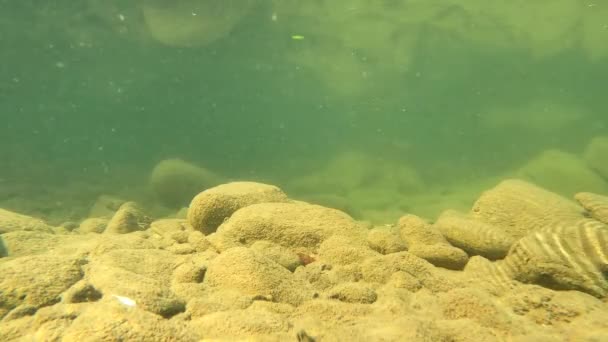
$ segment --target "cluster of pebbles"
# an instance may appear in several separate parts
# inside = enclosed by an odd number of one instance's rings
[[[193,197],[185,219],[167,218],[153,220],[134,202],[108,204],[106,215],[87,219],[74,229],[49,226],[41,220],[0,209],[0,336],[7,340],[86,341],[236,341],[515,341],[544,340],[598,341],[608,339],[607,307],[608,289],[608,197],[591,193],[578,193],[572,201],[527,182],[511,178],[483,193],[468,213],[447,210],[433,222],[414,215],[405,215],[392,225],[376,226],[356,220],[339,210],[293,200],[276,186],[250,182],[231,182],[212,187]]]

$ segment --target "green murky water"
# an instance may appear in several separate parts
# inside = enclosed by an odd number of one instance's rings
[[[377,162],[404,165],[415,170],[427,188],[443,184],[451,185],[509,175],[546,150],[555,149],[581,156],[589,140],[607,132],[605,85],[607,81],[608,6],[570,1],[491,5],[476,1],[331,1],[267,1],[247,2],[181,1],[174,4],[157,1],[53,1],[2,1],[0,15],[1,72],[0,89],[0,153],[2,186],[23,184],[43,190],[50,185],[78,184],[89,187],[79,204],[91,204],[98,193],[142,193],[150,170],[160,160],[177,157],[212,170],[228,178],[262,180],[290,189],[291,182],[324,167],[344,153],[359,153]],[[14,192],[0,199],[16,209],[52,216],[53,205],[28,204],[9,198]],[[294,187],[292,194],[330,192],[316,187]],[[30,188],[22,197],[34,200],[42,195]],[[68,203],[71,193],[56,194],[57,202]],[[389,177],[380,171],[374,178]],[[345,173],[359,166],[352,164]]]

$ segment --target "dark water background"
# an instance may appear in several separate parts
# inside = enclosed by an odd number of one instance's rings
[[[384,83],[378,81],[367,94],[346,99],[325,86],[312,72],[285,59],[285,53],[294,46],[289,33],[274,28],[270,19],[271,5],[262,6],[238,25],[231,36],[205,47],[187,48],[169,47],[152,41],[127,38],[112,31],[107,24],[86,14],[86,3],[28,1],[0,1],[0,177],[4,183],[61,184],[68,182],[142,183],[153,165],[164,158],[180,157],[233,177],[283,180],[309,172],[344,150],[357,150],[402,161],[419,169],[428,182],[451,182],[501,173],[520,164],[544,149],[555,148],[579,153],[592,136],[607,133],[608,115],[606,89],[608,78],[608,60],[590,61],[582,50],[572,48],[539,60],[519,48],[498,48],[455,37],[448,32],[428,31],[417,45],[409,72]],[[589,115],[551,133],[518,127],[487,128],[479,119],[489,107],[519,107],[539,97],[586,110]],[[79,31],[95,44],[79,45]],[[288,165],[291,160],[306,161],[295,167]],[[408,148],[398,148],[400,141]]]

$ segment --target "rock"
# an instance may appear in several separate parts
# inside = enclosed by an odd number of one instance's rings
[[[344,197],[339,195],[328,193],[330,194],[307,194],[301,198],[303,200],[309,203],[315,204],[330,208],[336,209],[352,215],[351,205],[348,200]]]
[[[180,219],[187,219],[188,208],[186,207],[182,207],[175,213],[174,217]]]
[[[153,1],[143,3],[140,7],[146,34],[155,40],[170,47],[185,48],[206,46],[230,35],[233,29],[251,10],[259,1],[251,0],[240,1],[229,6],[223,6],[219,1],[204,1],[186,0],[175,3],[158,3]],[[195,10],[196,15],[190,14]]]
[[[6,257],[9,255],[8,250],[1,235],[0,236],[0,258],[5,257]]]
[[[84,257],[78,256],[57,256],[47,253],[38,255],[18,257],[0,263],[0,293],[2,294],[0,302],[0,318],[8,315],[12,312],[11,317],[16,318],[23,316],[19,312],[29,315],[34,313],[39,308],[55,304],[60,301],[62,292],[69,288],[83,277],[83,272],[81,268],[86,262]]]
[[[470,216],[475,219],[488,223],[515,239],[521,238],[534,231],[539,229],[569,222],[577,222],[583,217],[581,208],[573,202],[554,193],[522,180],[504,180],[495,187],[483,193],[473,206]]]
[[[438,274],[435,267],[427,261],[416,256],[408,252],[400,252],[391,254],[367,259],[362,263],[361,267],[362,279],[369,283],[379,283],[383,284],[387,283],[396,272],[403,272],[408,273],[420,281],[423,286],[433,291],[446,291],[456,286],[455,283]]]
[[[408,251],[413,254],[432,263],[433,265],[456,270],[463,269],[468,260],[468,255],[461,249],[450,245],[438,229],[422,219],[414,215],[404,215],[399,220],[398,225],[402,239],[408,244]]]
[[[288,198],[282,190],[274,186],[260,183],[250,182],[233,182],[231,183],[223,184],[206,190],[197,195],[191,202],[188,212],[188,220],[192,227],[206,234],[210,234],[216,231],[217,227],[239,209],[256,203],[279,202],[287,202]]]
[[[438,328],[446,338],[447,341],[501,341],[500,333],[491,327],[485,327],[473,320],[469,319],[459,319],[457,320],[437,320],[437,326]],[[533,341],[542,342],[536,339],[531,339],[528,341]],[[547,341],[555,341],[555,338]]]
[[[109,222],[109,219],[100,217],[96,218],[88,218],[82,221],[76,231],[83,234],[91,233],[95,233],[99,234],[104,232]]]
[[[127,341],[159,341],[171,339],[187,342],[201,341],[201,337],[183,324],[167,320],[162,317],[143,310],[130,310],[114,298],[110,298],[99,303],[89,306],[77,315],[70,315],[73,321],[65,330],[61,336],[62,341],[111,341],[119,339]],[[57,308],[61,312],[61,307]]]
[[[304,252],[308,254],[315,254],[321,242],[334,235],[341,235],[365,241],[367,230],[362,227],[348,215],[337,210],[304,203],[261,203],[248,206],[237,211],[225,222],[219,227],[212,241],[215,247],[222,251],[234,246],[249,246],[257,241],[266,240],[291,249],[297,252]]]
[[[86,280],[107,299],[114,296],[125,297],[135,302],[138,308],[169,318],[185,310],[185,303],[173,293],[170,286],[173,270],[178,266],[178,260],[168,251],[149,249],[118,249],[93,257],[86,269]]]
[[[250,248],[255,251],[261,255],[272,260],[278,264],[293,272],[297,267],[302,265],[302,262],[297,254],[289,249],[273,243],[266,241],[256,241]]]
[[[6,341],[29,340],[35,340],[44,337],[44,339],[57,341],[60,340],[65,330],[72,324],[73,320],[81,314],[86,308],[81,304],[63,304],[59,303],[54,305],[43,307],[37,310],[34,315],[27,315],[23,316],[19,319],[11,320],[4,319],[0,324],[0,335]]]
[[[245,309],[251,306],[254,301],[254,297],[250,295],[246,295],[234,290],[226,289],[217,289],[212,291],[205,291],[204,295],[190,300],[187,305],[187,313],[194,319],[217,312],[238,310]]]
[[[498,300],[486,293],[467,288],[462,289],[456,289],[438,294],[440,306],[445,319],[453,320],[464,319],[471,319],[483,326],[496,328],[507,331],[512,330],[513,326],[517,324],[510,313],[504,309]]]
[[[111,218],[120,207],[120,206],[126,202],[126,201],[120,198],[108,195],[100,195],[96,200],[92,207],[90,208],[88,217],[92,217],[107,218],[107,219]]]
[[[476,286],[493,294],[500,296],[504,294],[515,290],[523,286],[523,284],[514,280],[510,275],[504,273],[498,262],[493,262],[481,256],[472,256],[465,267],[464,272],[465,276]]]
[[[108,223],[104,233],[120,234],[124,234],[140,230],[144,230],[148,228],[151,222],[150,218],[144,214],[140,207],[134,202],[126,202],[121,206]]]
[[[192,231],[188,236],[188,243],[198,252],[202,252],[207,250],[210,249],[214,250],[214,249],[211,244],[200,231]]]
[[[62,294],[62,303],[76,303],[95,302],[102,298],[103,295],[89,283],[83,280],[80,280]]]
[[[601,311],[606,311],[606,304],[596,298],[580,292],[572,291],[554,291],[538,286],[530,286],[524,290],[511,292],[504,296],[501,301],[509,307],[516,315],[527,318],[536,324],[547,325],[556,325],[562,323],[570,323],[577,319],[585,320],[585,316],[591,313]]]
[[[605,298],[608,294],[608,244],[608,226],[594,220],[583,219],[576,223],[564,222],[530,234],[517,242],[513,246],[504,260],[496,264],[499,269],[511,278],[521,282],[535,284],[559,290],[576,290],[588,293],[599,298]]]
[[[168,159],[162,161],[155,166],[150,176],[149,183],[152,190],[163,205],[176,209],[187,205],[196,194],[204,190],[217,185],[221,183],[221,178],[214,173],[208,170],[194,165],[179,159]]]
[[[94,245],[90,251],[91,256],[97,256],[102,255],[114,250],[127,249],[155,249],[159,248],[158,242],[151,239],[147,232],[139,231],[129,234],[103,234],[93,241]]]
[[[64,230],[67,232],[71,232],[75,230],[75,229],[79,227],[79,224],[73,221],[64,221],[56,228],[59,228]]]
[[[423,286],[417,278],[411,274],[407,272],[401,271],[397,271],[392,274],[386,283],[386,285],[395,288],[401,289],[405,289],[411,292],[415,292],[421,289]]]
[[[160,219],[152,222],[149,229],[150,231],[163,237],[167,239],[173,240],[179,243],[183,243],[187,242],[189,234],[195,230],[188,224],[188,223],[185,219]]]
[[[584,154],[584,158],[586,165],[600,175],[604,180],[608,180],[608,136],[599,136],[592,139],[585,149]],[[601,191],[598,189],[587,188],[590,190],[597,191]]]
[[[513,236],[505,232],[499,227],[477,220],[471,218],[465,215],[452,210],[447,210],[441,214],[434,225],[451,244],[463,250],[472,255],[480,255],[493,260],[504,258],[512,245],[517,240]]]
[[[72,255],[81,253],[85,253],[96,243],[79,234],[53,234],[31,231],[15,231],[10,233],[2,234],[2,238],[11,257],[31,256],[37,254],[44,254],[52,250],[57,255]]]
[[[177,267],[173,273],[173,281],[180,283],[200,283],[203,281],[207,268],[205,265],[198,265],[193,262],[188,262],[182,264]]]
[[[530,161],[516,172],[518,177],[565,196],[570,197],[576,193],[588,189],[593,189],[593,191],[604,193],[608,192],[608,183],[592,170],[587,165],[582,159],[575,155],[557,150],[548,150]]]
[[[373,288],[368,285],[358,282],[351,282],[349,283],[342,283],[334,287],[328,291],[326,295],[328,299],[336,299],[342,302],[351,303],[371,304],[375,302],[378,296]]]
[[[591,217],[605,224],[608,224],[608,196],[604,196],[592,193],[583,192],[575,195],[576,201],[589,213]]]
[[[289,330],[289,322],[284,316],[264,310],[247,309],[245,310],[239,310],[221,311],[213,313],[194,319],[191,323],[192,327],[198,331],[204,331],[206,338],[223,339],[227,336],[231,336],[233,340],[266,340],[260,336],[273,333],[283,332]]]
[[[416,170],[402,163],[380,158],[376,156],[354,152],[347,152],[339,155],[328,163],[323,169],[314,172],[292,182],[291,187],[299,193],[328,193],[339,196],[346,196],[359,199],[364,202],[370,202],[378,205],[380,200],[385,202],[388,194],[395,196],[397,193],[410,194],[422,191],[425,187],[424,182]],[[382,198],[372,198],[377,196],[368,196],[384,192]]]
[[[404,251],[407,249],[406,243],[400,238],[398,229],[391,227],[384,227],[375,227],[368,232],[367,237],[367,242],[370,248],[381,254],[389,254]]]
[[[319,248],[318,257],[322,262],[334,265],[343,265],[358,264],[369,258],[378,257],[380,254],[368,247],[364,240],[358,239],[354,239],[348,236],[338,235],[333,235],[322,242]]]
[[[35,218],[20,214],[0,208],[0,234],[8,233],[9,232],[22,230],[25,231],[36,231],[49,233],[53,233],[52,227],[48,225],[43,221]]]
[[[313,292],[307,283],[297,278],[289,271],[280,265],[245,247],[238,247],[229,249],[210,261],[203,283],[213,289],[231,289],[246,295],[250,295],[272,301],[298,305],[313,297]]]

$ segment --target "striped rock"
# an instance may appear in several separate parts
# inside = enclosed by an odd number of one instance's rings
[[[523,284],[514,280],[511,274],[507,273],[501,265],[501,262],[493,262],[481,256],[472,256],[464,269],[465,274],[468,275],[469,281],[475,283],[475,286],[481,287],[487,290],[491,293],[500,296],[511,290],[512,291]]]
[[[484,222],[470,218],[465,215],[452,210],[449,210],[442,213],[433,226],[440,231],[443,236],[453,245],[472,255],[480,255],[492,260],[504,258],[512,245],[517,240],[506,233],[500,228]]]
[[[531,232],[557,225],[567,225],[575,223],[584,217],[583,210],[576,203],[556,194],[524,181],[511,179],[503,181],[495,187],[483,193],[474,205],[470,214],[472,218],[491,224],[510,236],[516,239],[522,238]]]
[[[590,216],[597,220],[606,224],[608,224],[608,196],[604,196],[587,192],[583,192],[575,194],[575,199],[580,203],[583,208],[589,212]]]
[[[507,277],[525,283],[531,283],[559,290],[578,290],[602,298],[608,296],[608,226],[592,219],[582,219],[575,224],[559,225],[534,232],[521,239],[513,246],[504,260],[497,262],[498,272]]]

